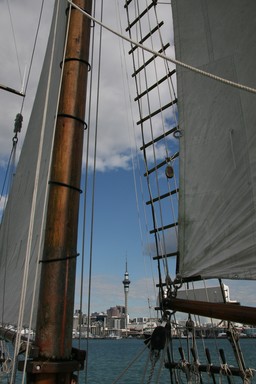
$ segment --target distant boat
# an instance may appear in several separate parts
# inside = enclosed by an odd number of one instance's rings
[[[108,336],[105,337],[108,339],[112,339],[117,340],[122,339],[122,336],[119,335],[114,333],[115,332],[111,332]]]
[[[219,338],[227,338],[227,333],[225,332],[221,332],[216,336]]]
[[[215,383],[224,376],[240,378],[243,383],[251,382],[255,369],[246,363],[234,323],[252,326],[256,324],[256,308],[240,305],[231,301],[223,280],[255,280],[256,228],[256,95],[256,41],[255,36],[256,14],[256,2],[251,0],[216,0],[212,1],[190,0],[174,0],[167,2],[148,1],[144,9],[141,1],[125,0],[124,5],[128,23],[125,35],[131,42],[130,54],[132,61],[139,115],[138,124],[141,135],[141,149],[145,167],[143,172],[148,190],[146,205],[152,216],[152,227],[149,231],[153,238],[148,247],[152,252],[157,265],[158,312],[161,323],[151,332],[148,354],[147,382],[157,382],[164,367],[170,382],[203,382],[203,377]],[[83,140],[86,123],[84,119],[87,83],[87,72],[91,69],[89,53],[90,32],[96,20],[91,21],[92,0],[60,1],[56,0],[47,50],[33,110],[0,230],[1,267],[0,280],[1,336],[3,340],[16,340],[12,367],[4,372],[13,384],[17,368],[26,373],[26,383],[70,383],[73,373],[84,370],[85,352],[72,347],[73,321],[77,250],[78,224]],[[197,333],[199,327],[216,340],[223,337],[214,335],[220,324],[224,323],[228,342],[225,348],[214,345],[211,351],[203,344],[200,360],[197,346],[200,338]],[[171,34],[161,33],[164,29],[163,17],[171,18],[172,11],[174,26],[174,44],[177,62],[170,58]],[[177,345],[175,331],[183,320],[184,326],[183,340]],[[213,278],[219,289],[206,288],[206,283]],[[21,121],[19,114],[16,120],[15,144]],[[230,354],[236,362],[229,363]],[[121,338],[114,334],[108,338]],[[30,336],[35,329],[35,339]],[[30,330],[22,335],[24,328]],[[212,357],[217,350],[217,359]]]

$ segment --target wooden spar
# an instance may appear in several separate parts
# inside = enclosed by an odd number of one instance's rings
[[[70,384],[71,372],[81,369],[81,362],[72,356],[72,337],[77,247],[79,201],[84,127],[84,121],[89,52],[89,46],[91,23],[81,12],[72,7],[68,37],[66,57],[64,67],[60,100],[58,112],[49,185],[49,193],[41,274],[35,344],[39,349],[39,358],[27,363],[27,382],[31,383],[50,384],[57,383]],[[76,4],[90,14],[92,7],[92,0],[74,0]]]
[[[20,96],[25,97],[25,94],[21,92],[7,86],[5,86],[1,84],[0,85],[0,89],[1,89],[8,92],[13,93]]]
[[[175,298],[168,298],[163,300],[163,310],[169,310],[188,313],[201,316],[229,321],[238,322],[243,324],[252,325],[256,325],[256,308],[245,306],[241,306],[237,304],[231,303],[215,303],[209,302],[188,300]]]

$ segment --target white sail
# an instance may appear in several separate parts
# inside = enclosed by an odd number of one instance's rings
[[[255,259],[256,255],[256,200],[256,95],[246,92],[178,67],[178,94],[179,124],[182,135],[180,139],[180,188],[179,223],[179,248],[180,256],[178,273],[183,277],[200,276],[204,278],[217,278],[256,279]],[[255,33],[256,17],[256,2],[251,0],[217,0],[213,1],[189,0],[174,0],[173,7],[176,56],[181,61],[229,80],[256,88],[256,37]]]
[[[68,4],[64,1],[56,2],[51,30],[44,63],[34,104],[19,162],[0,230],[0,296],[1,322],[16,325],[18,317],[23,280],[23,275],[32,209],[33,193],[36,186],[36,176],[40,142],[43,130],[44,132],[41,163],[40,168],[38,190],[36,200],[35,217],[29,266],[29,275],[24,314],[24,325],[28,325],[30,315],[35,274],[39,250],[39,243],[40,235],[43,225],[43,212],[47,188],[49,163],[51,155],[52,140],[61,72],[61,62],[63,54],[63,44],[65,36],[66,15],[65,10]]]

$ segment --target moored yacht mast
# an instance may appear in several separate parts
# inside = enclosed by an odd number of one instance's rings
[[[65,60],[63,74],[61,93],[58,111],[49,186],[49,194],[43,256],[41,262],[42,267],[35,343],[39,350],[38,357],[27,364],[28,382],[53,383],[69,383],[73,371],[81,369],[82,363],[78,357],[72,355],[72,330],[73,320],[77,246],[78,218],[84,125],[84,118],[89,54],[90,22],[81,12],[74,8],[70,8],[70,19]],[[91,14],[92,0],[76,0],[75,3]]]

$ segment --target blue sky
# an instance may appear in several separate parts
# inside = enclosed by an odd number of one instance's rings
[[[139,316],[149,316],[148,307],[148,299],[151,306],[155,306],[156,300],[152,275],[156,276],[157,271],[155,262],[150,263],[149,250],[152,246],[153,237],[147,244],[148,238],[146,231],[142,205],[137,206],[135,192],[134,179],[132,170],[116,170],[111,172],[98,172],[96,176],[95,210],[93,238],[92,288],[92,311],[103,311],[108,302],[108,307],[117,305],[124,304],[123,286],[122,282],[125,270],[125,264],[127,259],[129,276],[131,283],[128,298],[129,312],[132,317]],[[86,237],[86,251],[85,262],[88,266],[90,233]],[[82,227],[81,225],[79,233],[81,238]],[[150,220],[149,226],[151,230],[152,225]],[[87,290],[85,282],[85,295]]]
[[[108,292],[110,299],[104,299],[103,303],[109,301],[109,306],[114,306],[123,302],[123,287],[122,282],[125,269],[125,263],[127,259],[131,283],[130,288],[131,293],[137,280],[143,276],[143,257],[140,239],[140,234],[135,196],[133,177],[132,171],[122,170],[115,170],[117,171],[98,172],[96,176],[95,207],[93,237],[93,261],[92,268],[93,272],[92,287],[92,291],[97,288],[97,284],[102,284]],[[89,250],[90,232],[86,237],[88,245],[86,248],[86,260],[88,260],[89,254]],[[92,308],[95,310],[105,310],[104,306],[97,309],[92,301]],[[81,237],[82,227],[80,225],[80,237]],[[116,287],[112,290],[114,282]],[[109,288],[107,284],[111,284]]]

